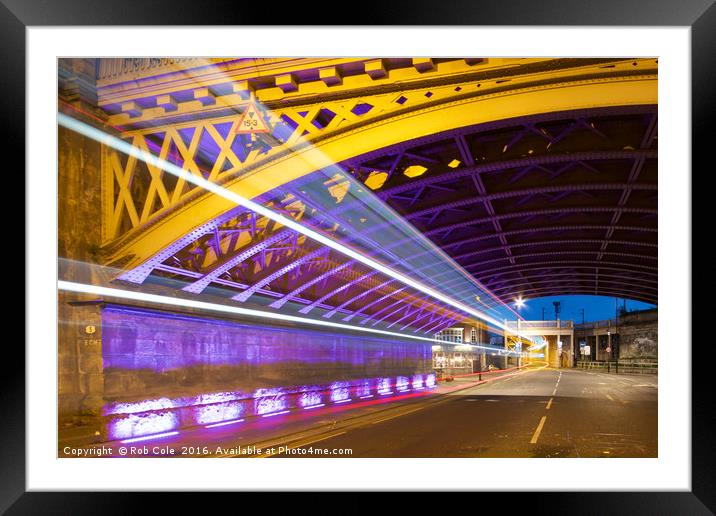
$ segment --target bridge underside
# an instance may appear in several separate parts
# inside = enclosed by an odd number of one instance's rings
[[[491,314],[516,298],[568,294],[606,295],[657,303],[657,148],[656,60],[430,59],[338,60],[288,60],[288,74],[279,74],[283,60],[265,64],[266,78],[237,79],[249,66],[241,60],[189,64],[216,84],[208,88],[181,82],[182,90],[166,95],[167,76],[157,75],[127,87],[111,76],[98,88],[99,106],[126,142],[266,207],[432,287],[450,290],[457,298]],[[103,159],[105,176],[102,256],[117,270],[116,279],[134,285],[157,283],[188,296],[215,295],[234,304],[256,304],[277,310],[423,334],[434,333],[465,318],[456,309],[274,221],[111,149]],[[265,134],[237,134],[237,121],[249,98],[257,98],[271,131]]]
[[[61,431],[76,424],[106,439],[140,438],[200,425],[229,424],[244,416],[255,418],[436,387],[430,349],[441,329],[464,330],[484,360],[520,362],[507,342],[514,298],[588,293],[657,303],[657,59],[215,59],[188,58],[150,60],[93,59],[60,61],[59,200],[60,270],[58,372]],[[266,123],[267,132],[248,134],[238,130],[250,109]]]
[[[657,303],[657,106],[648,105],[552,113],[473,126],[416,139],[352,158],[338,165],[393,209],[506,304],[518,296],[533,297],[562,294],[587,294],[613,296]],[[225,289],[235,301],[244,302],[253,296],[264,297],[273,309],[292,303],[303,315],[317,310],[327,318],[358,319],[364,324],[386,323],[402,330],[409,327],[428,334],[453,323],[461,316],[399,283],[289,229],[282,228],[248,210],[237,209],[218,217],[212,230],[190,240],[153,267],[151,277],[180,280],[179,288],[197,295],[210,286]],[[302,212],[303,222],[324,229],[360,216],[360,205],[342,191],[359,185],[344,184],[319,171],[262,195],[263,204],[285,212]],[[373,237],[381,227],[367,228],[365,242],[380,246]]]
[[[486,287],[508,303],[518,296],[533,297],[570,294],[591,294],[636,299],[656,304],[657,298],[657,106],[638,106],[554,113],[470,127],[409,142],[361,156],[346,163],[363,180],[378,172],[384,181],[375,193],[414,225]],[[420,177],[406,177],[406,169],[420,171]]]

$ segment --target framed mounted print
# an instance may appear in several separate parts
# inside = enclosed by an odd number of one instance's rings
[[[712,111],[714,8],[694,1],[678,6],[606,5],[598,14],[581,2],[554,2],[533,13],[510,3],[413,11],[403,21],[378,14],[349,26],[301,26],[282,11],[268,27],[250,26],[181,4],[144,6],[140,25],[134,9],[67,2],[46,6],[5,2],[2,32],[10,71],[3,79],[7,98],[26,98],[5,109],[8,149],[26,147],[27,325],[25,408],[15,405],[11,420],[27,424],[8,433],[7,514],[34,512],[52,502],[69,512],[131,512],[135,497],[82,491],[415,491],[526,492],[514,500],[529,507],[537,496],[552,513],[587,512],[709,514],[714,509],[707,397],[691,383],[705,374],[708,342],[692,341],[691,286],[692,162],[708,149],[704,128]],[[23,400],[19,367],[12,397]]]

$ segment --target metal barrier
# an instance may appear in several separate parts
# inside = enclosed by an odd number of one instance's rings
[[[658,362],[647,362],[611,361],[577,361],[577,368],[590,371],[597,371],[616,374],[658,374]]]

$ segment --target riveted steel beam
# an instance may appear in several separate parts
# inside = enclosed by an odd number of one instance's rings
[[[239,252],[228,259],[218,264],[206,273],[200,279],[186,286],[181,290],[198,294],[202,292],[207,286],[220,276],[251,257],[275,244],[295,235],[295,231],[288,229],[284,229],[249,246],[244,250]]]
[[[251,287],[231,298],[236,301],[244,302],[255,293],[263,287],[299,266],[324,255],[328,252],[328,248],[324,247],[304,255],[292,261],[274,272],[269,274],[255,283]]]
[[[287,155],[281,159],[251,163],[252,174],[239,174],[241,167],[217,177],[224,186],[247,198],[252,198],[319,169],[371,151],[423,136],[426,129],[435,134],[498,119],[533,115],[545,111],[560,111],[634,104],[656,104],[656,76],[629,77],[619,79],[572,82],[567,81],[558,88],[554,86],[512,90],[509,94],[486,98],[473,96],[442,102],[430,103],[412,111],[410,117],[399,116],[369,119],[359,132],[344,132],[314,143],[297,153]],[[195,221],[215,217],[233,207],[228,199],[198,191],[193,191],[188,195],[181,195],[182,211],[157,212],[147,224],[135,227],[122,244],[107,246],[108,261],[128,259],[127,268],[135,268],[181,237]],[[177,204],[164,208],[171,211]],[[222,137],[221,145],[228,145]]]
[[[351,261],[341,264],[317,276],[309,281],[304,282],[296,288],[283,296],[269,305],[272,307],[277,309],[281,308],[284,304],[300,295],[305,290],[323,281],[340,272],[353,266],[356,262],[351,260]],[[319,305],[320,303],[315,304],[311,303],[314,307]]]

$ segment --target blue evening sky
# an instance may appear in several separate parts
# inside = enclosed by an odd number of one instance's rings
[[[551,320],[555,319],[553,301],[561,301],[561,309],[560,318],[564,320],[572,320],[576,323],[582,323],[582,316],[581,309],[584,309],[584,321],[592,321],[610,319],[615,318],[616,302],[622,307],[624,300],[611,297],[584,295],[565,295],[561,296],[544,297],[532,299],[526,299],[524,307],[517,309],[511,304],[526,320],[542,320],[542,311],[544,307],[544,319]],[[656,306],[643,302],[630,300],[626,300],[626,306],[628,311],[647,309]]]

